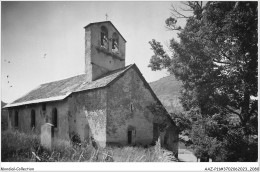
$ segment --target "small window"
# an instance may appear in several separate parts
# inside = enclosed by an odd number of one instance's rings
[[[101,29],[101,47],[102,47],[106,49],[108,48],[108,31],[106,27],[104,26],[102,26]]]
[[[18,111],[15,111],[14,125],[16,127],[18,127],[19,126],[19,122]]]
[[[36,122],[36,119],[35,121],[36,117],[35,118],[36,114],[35,116],[35,110],[32,110],[31,113],[31,128],[35,128],[36,124],[35,126]]]
[[[54,128],[57,128],[58,121],[58,117],[57,110],[55,107],[52,111],[52,123],[54,126]]]
[[[42,106],[42,110],[45,111],[46,111],[46,103],[43,103]]]
[[[119,38],[117,33],[113,33],[112,38],[112,52],[117,53],[119,52]]]

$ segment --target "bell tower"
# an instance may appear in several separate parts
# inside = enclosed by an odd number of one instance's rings
[[[106,73],[120,68],[125,67],[125,45],[126,41],[123,37],[115,27],[110,21],[105,21],[103,22],[91,23],[84,27],[85,29],[85,72],[87,75],[87,81],[90,82],[95,80]]]

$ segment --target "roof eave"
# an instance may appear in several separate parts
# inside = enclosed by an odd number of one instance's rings
[[[19,103],[11,103],[4,106],[3,108],[7,108],[20,106],[24,105],[33,104],[46,102],[57,101],[62,100],[69,96],[72,93],[70,92],[66,94],[65,95],[53,97],[41,99],[39,99],[28,101],[23,102]]]

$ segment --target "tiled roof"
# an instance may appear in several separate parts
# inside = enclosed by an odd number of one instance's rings
[[[84,74],[57,81],[52,82],[43,84],[28,93],[20,98],[9,104],[4,107],[11,107],[29,104],[36,103],[44,102],[61,100],[65,98],[72,93],[86,90],[90,90],[98,88],[101,88],[106,86],[114,80],[119,77],[130,68],[135,65],[131,65],[112,71],[102,76],[96,80],[91,82],[86,82],[86,74]]]

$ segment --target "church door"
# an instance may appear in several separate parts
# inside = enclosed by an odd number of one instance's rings
[[[128,133],[128,144],[132,144],[132,130],[129,130]]]
[[[128,128],[127,135],[128,144],[131,145],[135,144],[136,130],[133,128],[129,129]]]

